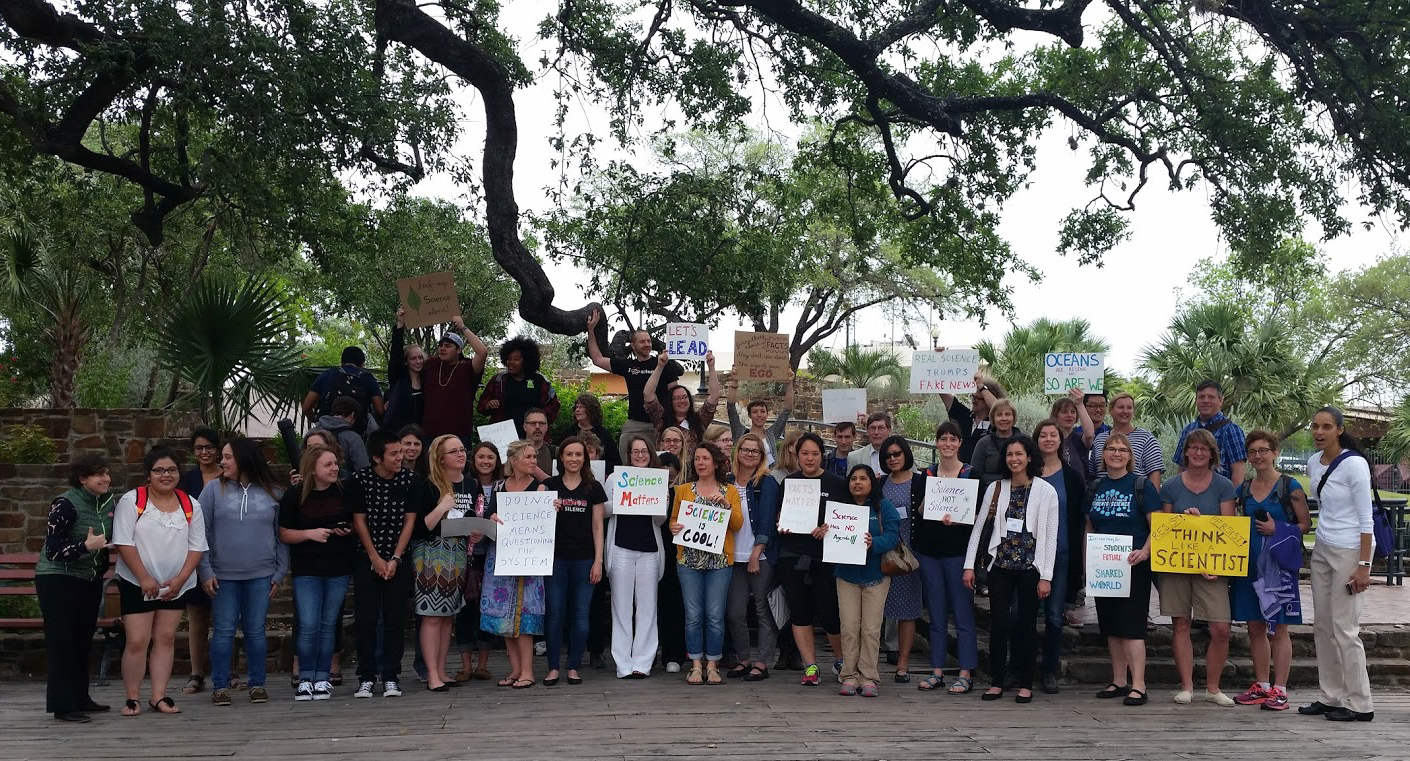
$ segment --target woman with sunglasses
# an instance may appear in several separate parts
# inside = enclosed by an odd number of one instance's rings
[[[899,435],[892,435],[884,440],[881,446],[879,460],[884,478],[879,485],[883,499],[899,509],[899,528],[901,540],[909,546],[913,537],[912,506],[924,499],[926,477],[915,471],[914,456],[907,441]],[[894,679],[895,683],[910,683],[909,660],[916,633],[916,621],[921,617],[921,573],[914,572],[891,577],[885,608],[885,618],[895,620],[897,624],[898,659]]]

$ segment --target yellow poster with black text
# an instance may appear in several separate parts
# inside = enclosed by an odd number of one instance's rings
[[[1250,567],[1249,546],[1252,519],[1245,517],[1213,516],[1195,516],[1183,514],[1154,513],[1151,540],[1152,551],[1151,570],[1157,572],[1242,577],[1247,575]]]

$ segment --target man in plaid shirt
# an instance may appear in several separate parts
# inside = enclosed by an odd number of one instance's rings
[[[1202,428],[1213,434],[1219,446],[1219,473],[1230,479],[1236,486],[1244,481],[1246,464],[1245,431],[1222,414],[1224,396],[1222,388],[1217,381],[1210,379],[1199,383],[1196,390],[1196,405],[1198,417],[1182,430],[1174,455],[1175,464],[1183,471],[1182,455],[1186,436],[1195,429]]]

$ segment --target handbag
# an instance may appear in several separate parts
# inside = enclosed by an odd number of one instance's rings
[[[976,555],[975,570],[987,569],[993,559],[989,549],[994,527],[994,517],[996,513],[1001,489],[998,485],[999,482],[995,482],[994,494],[988,509],[984,515],[982,523],[977,526],[981,532],[980,539]]]
[[[886,576],[899,576],[915,572],[919,567],[918,560],[904,541],[900,541],[895,548],[884,554],[881,559],[881,573]]]
[[[1373,520],[1373,558],[1389,558],[1392,553],[1394,540],[1389,512],[1382,502],[1372,478],[1371,493],[1373,504],[1372,516]],[[1341,462],[1348,457],[1361,455],[1351,450],[1344,450],[1330,463],[1320,479],[1316,489],[1317,498],[1321,499],[1320,494],[1330,475]]]

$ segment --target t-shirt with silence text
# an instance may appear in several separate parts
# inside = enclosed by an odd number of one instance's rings
[[[646,385],[651,375],[656,369],[658,360],[654,355],[643,360],[620,358],[610,358],[610,371],[623,377],[628,393],[629,408],[628,415],[630,420],[646,423],[652,423],[650,415],[646,412],[644,394]],[[678,380],[683,374],[683,367],[673,359],[664,367],[657,389],[657,397],[663,409],[670,410],[670,384]]]
[[[556,520],[555,558],[566,560],[593,560],[595,556],[592,519],[594,505],[606,503],[606,494],[601,484],[589,478],[583,478],[575,489],[569,489],[564,485],[563,476],[553,476],[544,483],[545,491],[556,491],[561,504]]]

